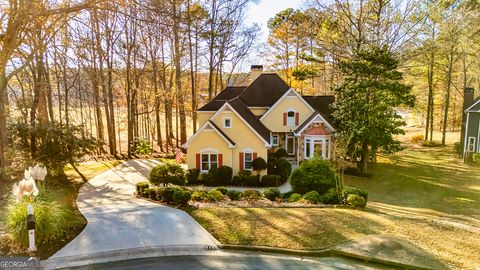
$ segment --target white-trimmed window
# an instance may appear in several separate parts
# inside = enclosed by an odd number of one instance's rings
[[[470,152],[475,152],[475,137],[470,137],[468,138],[467,151]]]
[[[201,156],[201,172],[208,172],[211,168],[215,167],[218,168],[218,154],[214,153],[202,153]]]
[[[243,158],[244,156],[244,163],[243,161],[244,166],[244,170],[252,170],[253,153],[254,152],[244,152]]]
[[[289,126],[295,126],[295,111],[293,110],[289,110],[287,113],[287,118],[286,125]]]
[[[223,120],[223,128],[231,128],[232,124],[232,118],[230,117],[224,117]]]
[[[272,139],[271,144],[273,146],[278,146],[279,144],[279,135],[272,135]]]

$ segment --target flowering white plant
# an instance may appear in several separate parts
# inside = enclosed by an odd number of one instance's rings
[[[17,201],[19,202],[24,198],[22,197],[30,195],[34,196],[38,196],[39,191],[33,178],[29,177],[31,178],[25,179],[23,179],[19,182],[13,186],[13,193],[16,197]]]
[[[43,181],[44,181],[47,174],[47,170],[45,167],[38,164],[37,163],[34,167],[30,167],[29,169],[31,177],[36,180]],[[26,176],[24,177],[27,179],[28,179]]]

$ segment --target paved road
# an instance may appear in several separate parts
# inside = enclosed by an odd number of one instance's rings
[[[302,258],[291,256],[249,254],[233,253],[233,252],[218,256],[177,256],[150,258],[132,260],[110,263],[85,266],[69,269],[76,270],[138,270],[136,269],[149,270],[165,269],[172,270],[195,270],[208,269],[217,270],[264,269],[272,270],[289,269],[323,269],[327,270],[340,269],[376,270],[381,269],[399,269],[389,266],[387,267],[383,265],[372,263],[366,263],[361,261],[350,259],[333,257],[317,258]]]
[[[162,206],[133,196],[136,182],[145,181],[152,167],[159,163],[155,161],[143,160],[131,160],[96,176],[81,187],[77,201],[78,208],[88,221],[86,228],[75,239],[43,263],[48,268],[53,268],[66,266],[67,261],[72,262],[95,257],[119,257],[130,254],[141,253],[145,256],[146,248],[152,248],[152,254],[169,254],[173,251],[182,255],[196,253],[203,251],[205,246],[214,247],[219,243],[189,215],[178,209]]]

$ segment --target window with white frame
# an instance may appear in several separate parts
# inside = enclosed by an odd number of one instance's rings
[[[291,110],[287,112],[287,126],[295,126],[295,111]]]
[[[277,135],[272,135],[272,140],[271,145],[274,146],[278,146],[279,144],[279,136]]]
[[[214,153],[204,153],[202,154],[201,155],[201,171],[204,172],[208,172],[212,167],[218,168],[218,154]]]
[[[474,152],[475,150],[475,137],[469,137],[468,140],[467,151],[470,152]]]
[[[251,152],[245,152],[244,155],[244,169],[247,170],[252,170],[253,153]]]
[[[224,117],[223,120],[223,127],[226,128],[231,128],[232,124],[232,120],[231,117]]]

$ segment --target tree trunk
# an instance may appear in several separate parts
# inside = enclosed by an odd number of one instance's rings
[[[445,97],[445,102],[444,115],[442,133],[442,145],[445,145],[446,137],[446,131],[448,118],[448,114],[450,98],[451,83],[453,68],[453,47],[452,49],[451,47],[448,61],[447,80],[447,89]]]

